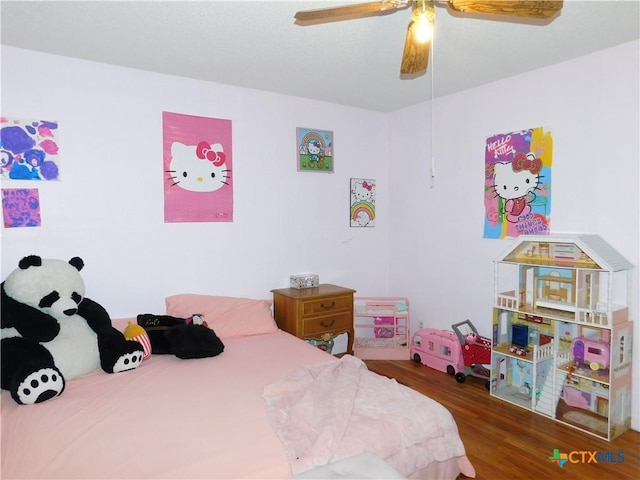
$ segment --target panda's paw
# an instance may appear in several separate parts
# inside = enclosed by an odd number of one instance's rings
[[[12,392],[12,396],[17,403],[26,405],[40,403],[60,395],[64,389],[65,383],[63,376],[58,369],[52,367],[48,368],[43,368],[30,374],[20,382]]]
[[[118,358],[116,362],[113,367],[113,373],[116,373],[134,369],[138,367],[141,363],[143,359],[143,351],[136,351],[129,353],[124,354]]]

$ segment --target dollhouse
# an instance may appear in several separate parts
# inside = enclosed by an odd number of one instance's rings
[[[566,235],[520,236],[509,249],[494,262],[494,298],[490,390],[491,395],[610,441],[630,427],[631,411],[631,377],[632,363],[631,346],[633,323],[629,318],[629,303],[632,265],[599,236],[587,234]]]

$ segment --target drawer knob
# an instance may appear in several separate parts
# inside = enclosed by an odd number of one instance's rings
[[[335,319],[331,319],[330,322],[325,323],[325,322],[323,319],[320,323],[321,326],[325,328],[329,328],[333,326],[335,323]]]
[[[332,309],[336,306],[336,302],[334,301],[333,300],[329,306],[328,306],[323,303],[321,303],[321,308],[328,310]]]

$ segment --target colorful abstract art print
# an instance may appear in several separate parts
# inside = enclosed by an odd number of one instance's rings
[[[2,189],[2,202],[4,225],[5,228],[27,227],[41,226],[41,222],[39,193],[38,189],[15,188],[17,189]]]
[[[298,171],[308,171],[329,173],[333,173],[334,169],[334,141],[333,132],[322,130],[303,128],[299,127],[296,129],[297,147],[297,157]]]
[[[53,121],[37,120],[21,120],[4,117],[0,117],[0,175],[1,179],[20,180],[59,180],[59,168],[58,123]]]
[[[526,130],[494,135],[487,138],[485,153],[485,172],[484,201],[485,207],[484,238],[503,238],[531,234],[544,235],[550,233],[551,186],[553,142],[551,133],[542,126]]]
[[[374,227],[376,218],[375,213],[376,189],[376,181],[372,179],[350,178],[350,227]]]
[[[163,112],[163,154],[164,184],[164,223],[198,222],[233,222],[232,144],[232,120],[202,117],[168,112]]]

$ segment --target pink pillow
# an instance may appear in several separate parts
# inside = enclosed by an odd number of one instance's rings
[[[171,296],[165,298],[167,315],[183,318],[188,318],[195,314],[202,315],[209,328],[214,330],[218,337],[222,338],[270,333],[275,332],[278,328],[271,313],[269,300],[260,300],[245,298],[191,294],[179,294]]]

